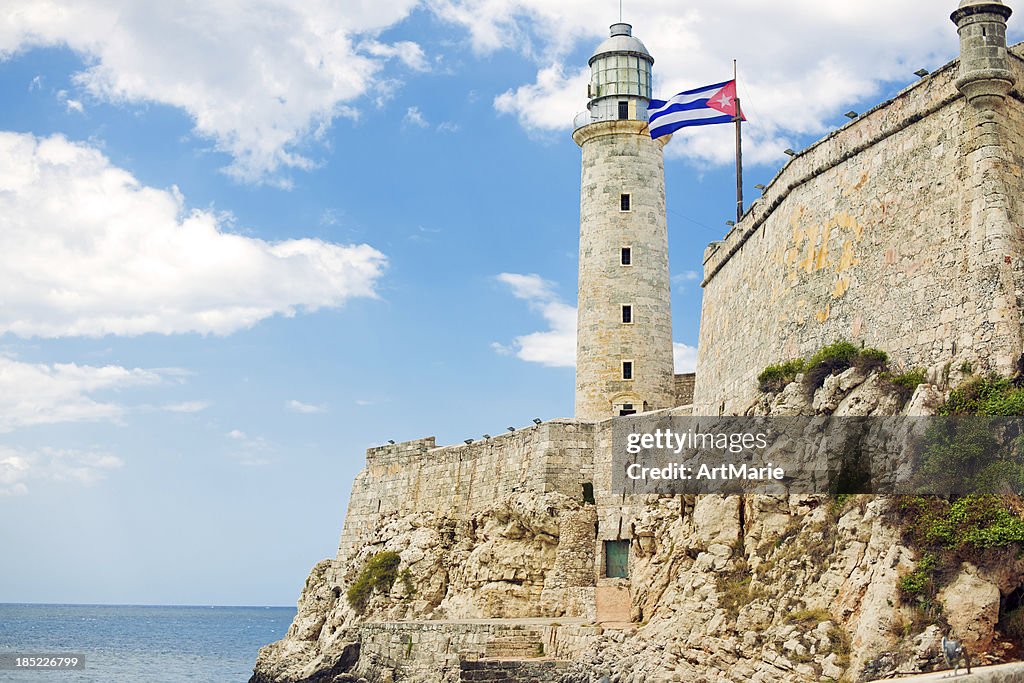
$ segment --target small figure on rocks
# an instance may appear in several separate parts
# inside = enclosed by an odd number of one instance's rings
[[[943,656],[948,666],[953,668],[953,676],[957,675],[961,660],[965,663],[966,673],[971,674],[971,663],[969,653],[961,642],[949,639],[943,634],[942,643],[942,650]]]

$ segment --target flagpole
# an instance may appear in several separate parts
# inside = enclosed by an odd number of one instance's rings
[[[735,124],[736,170],[736,219],[737,223],[741,220],[744,212],[742,177],[742,135],[741,131],[742,115],[740,107],[740,101],[738,89],[737,70],[737,60],[734,59],[734,82],[737,86],[735,103],[736,107],[736,113],[734,118]]]

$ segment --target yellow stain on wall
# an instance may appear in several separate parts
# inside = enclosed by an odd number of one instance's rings
[[[847,230],[852,232],[856,241],[860,241],[863,234],[863,228],[855,217],[846,212],[840,212],[833,219],[836,226],[843,230]]]
[[[844,240],[842,250],[837,269],[837,272],[842,273],[848,270],[852,267],[860,262],[854,251],[853,240]]]
[[[827,321],[829,317],[831,312],[831,308],[830,304],[823,309],[818,310],[815,315],[816,318],[820,325]]]
[[[845,211],[834,214],[824,223],[801,226],[798,221],[806,214],[803,206],[791,213],[792,241],[774,255],[785,271],[784,282],[791,287],[797,285],[801,279],[800,272],[809,274],[831,268],[839,277],[834,281],[831,295],[836,298],[842,298],[850,288],[852,279],[847,273],[862,261],[857,254],[856,247],[863,237],[864,227],[856,217]],[[837,232],[837,238],[843,239],[837,259],[831,259],[830,243],[833,232]],[[821,321],[827,320],[832,313],[827,309],[816,313]]]
[[[814,269],[819,270],[824,269],[828,264],[828,253],[829,255],[828,245],[833,224],[829,223],[822,227],[819,245],[814,250]]]

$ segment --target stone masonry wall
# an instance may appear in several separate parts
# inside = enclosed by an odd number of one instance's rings
[[[674,378],[675,386],[675,405],[671,407],[690,405],[693,401],[696,373],[684,373],[682,374],[675,374]]]
[[[977,112],[956,90],[957,65],[955,61],[806,150],[788,163],[724,241],[711,244],[704,257],[704,291],[694,414],[743,412],[756,389],[756,374],[770,363],[808,354],[841,337],[885,349],[899,365],[927,367],[970,361],[975,368],[1009,372],[1020,353],[1021,224],[1020,173],[1024,111],[1019,96],[1010,95],[995,116]],[[1022,61],[1014,55],[1010,62],[1021,83]]]
[[[517,491],[558,492],[582,500],[582,484],[592,480],[592,425],[574,420],[557,420],[467,445],[435,447],[434,437],[366,450],[366,467],[355,478],[338,552],[338,560],[344,560],[367,541],[382,516],[394,512],[409,514],[421,512],[449,511],[457,516],[468,516]]]

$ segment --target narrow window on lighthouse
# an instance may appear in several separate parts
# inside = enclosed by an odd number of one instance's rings
[[[633,361],[622,361],[622,380],[633,380]]]
[[[631,203],[631,195],[627,193],[620,194],[620,211],[627,212],[625,211],[630,211]]]
[[[621,247],[621,256],[620,261],[621,265],[626,266],[631,265],[631,247]]]
[[[628,119],[628,101],[618,101],[618,119],[623,120]]]
[[[622,305],[622,323],[626,324],[630,324],[633,322],[632,315],[632,305]]]

